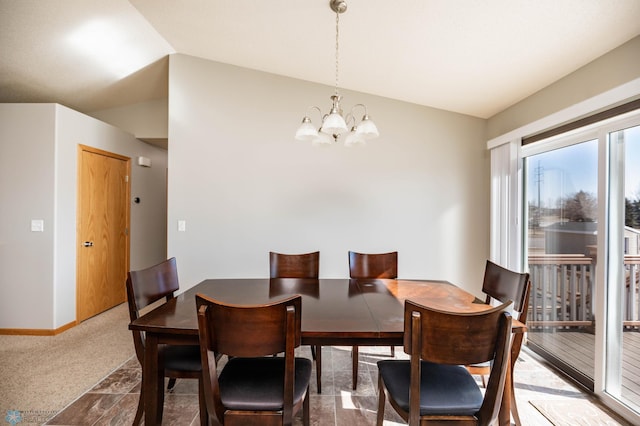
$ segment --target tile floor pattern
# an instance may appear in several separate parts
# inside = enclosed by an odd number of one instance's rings
[[[377,405],[377,360],[390,358],[390,347],[360,347],[358,390],[351,390],[351,363],[349,347],[323,347],[322,394],[316,392],[315,375],[313,371],[310,393],[311,424],[319,426],[354,426],[375,425]],[[135,356],[47,422],[46,425],[130,425],[134,418],[139,396],[141,377],[141,370]],[[529,402],[530,400],[571,399],[587,399],[587,395],[547,368],[524,350],[517,363],[515,371],[516,393],[521,421],[528,426],[545,426],[552,425]],[[192,426],[199,425],[197,387],[197,380],[178,379],[175,389],[166,393],[163,418],[163,424]],[[401,425],[406,424],[387,403],[385,414],[385,426]],[[300,355],[310,357],[309,347],[300,347]],[[396,350],[396,358],[407,358],[399,346]],[[298,417],[294,425],[302,425]]]

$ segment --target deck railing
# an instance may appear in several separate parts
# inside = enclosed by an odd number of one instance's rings
[[[595,318],[593,310],[594,306],[594,279],[596,275],[596,262],[594,258],[588,256],[576,254],[538,254],[529,256],[529,268],[532,288],[530,294],[528,326],[533,329],[541,327],[556,327],[560,328],[581,327],[593,327]],[[638,330],[640,326],[640,298],[639,294],[640,280],[640,256],[625,256],[626,281],[623,296],[624,300],[623,309],[623,324],[625,328]]]
[[[640,326],[640,256],[625,255],[626,280],[624,292],[625,296],[623,308],[625,313],[624,322],[624,326],[627,328],[633,328],[638,330]]]

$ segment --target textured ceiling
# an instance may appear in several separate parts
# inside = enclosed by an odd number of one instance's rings
[[[85,112],[167,97],[167,55],[177,52],[315,82],[333,85],[335,76],[335,14],[329,9],[328,0],[270,1],[246,0],[0,0],[0,102],[57,102]],[[488,118],[640,34],[640,0],[405,0],[401,1],[347,0],[348,11],[340,16],[340,87],[484,118]]]

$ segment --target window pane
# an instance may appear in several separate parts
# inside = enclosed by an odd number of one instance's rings
[[[593,389],[595,340],[594,335],[595,320],[593,315],[597,236],[597,158],[598,140],[592,140],[531,156],[525,159],[525,180],[528,228],[527,241],[528,261],[532,285],[528,323],[528,336],[529,346],[544,353],[562,365],[572,376]]]
[[[640,309],[638,295],[638,288],[640,277],[640,247],[637,243],[640,239],[640,170],[637,166],[640,162],[640,126],[630,128],[609,134],[610,154],[609,193],[609,267],[607,293],[606,370],[605,391],[612,396],[638,411],[640,407],[640,378],[638,364],[640,357]]]

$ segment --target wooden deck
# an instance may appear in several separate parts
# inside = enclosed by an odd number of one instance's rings
[[[528,333],[528,339],[552,353],[556,357],[592,379],[594,378],[595,335],[587,332],[560,330],[553,332],[543,332],[539,330],[533,330]],[[631,405],[640,408],[640,332],[634,331],[623,332],[622,393],[621,397]]]

